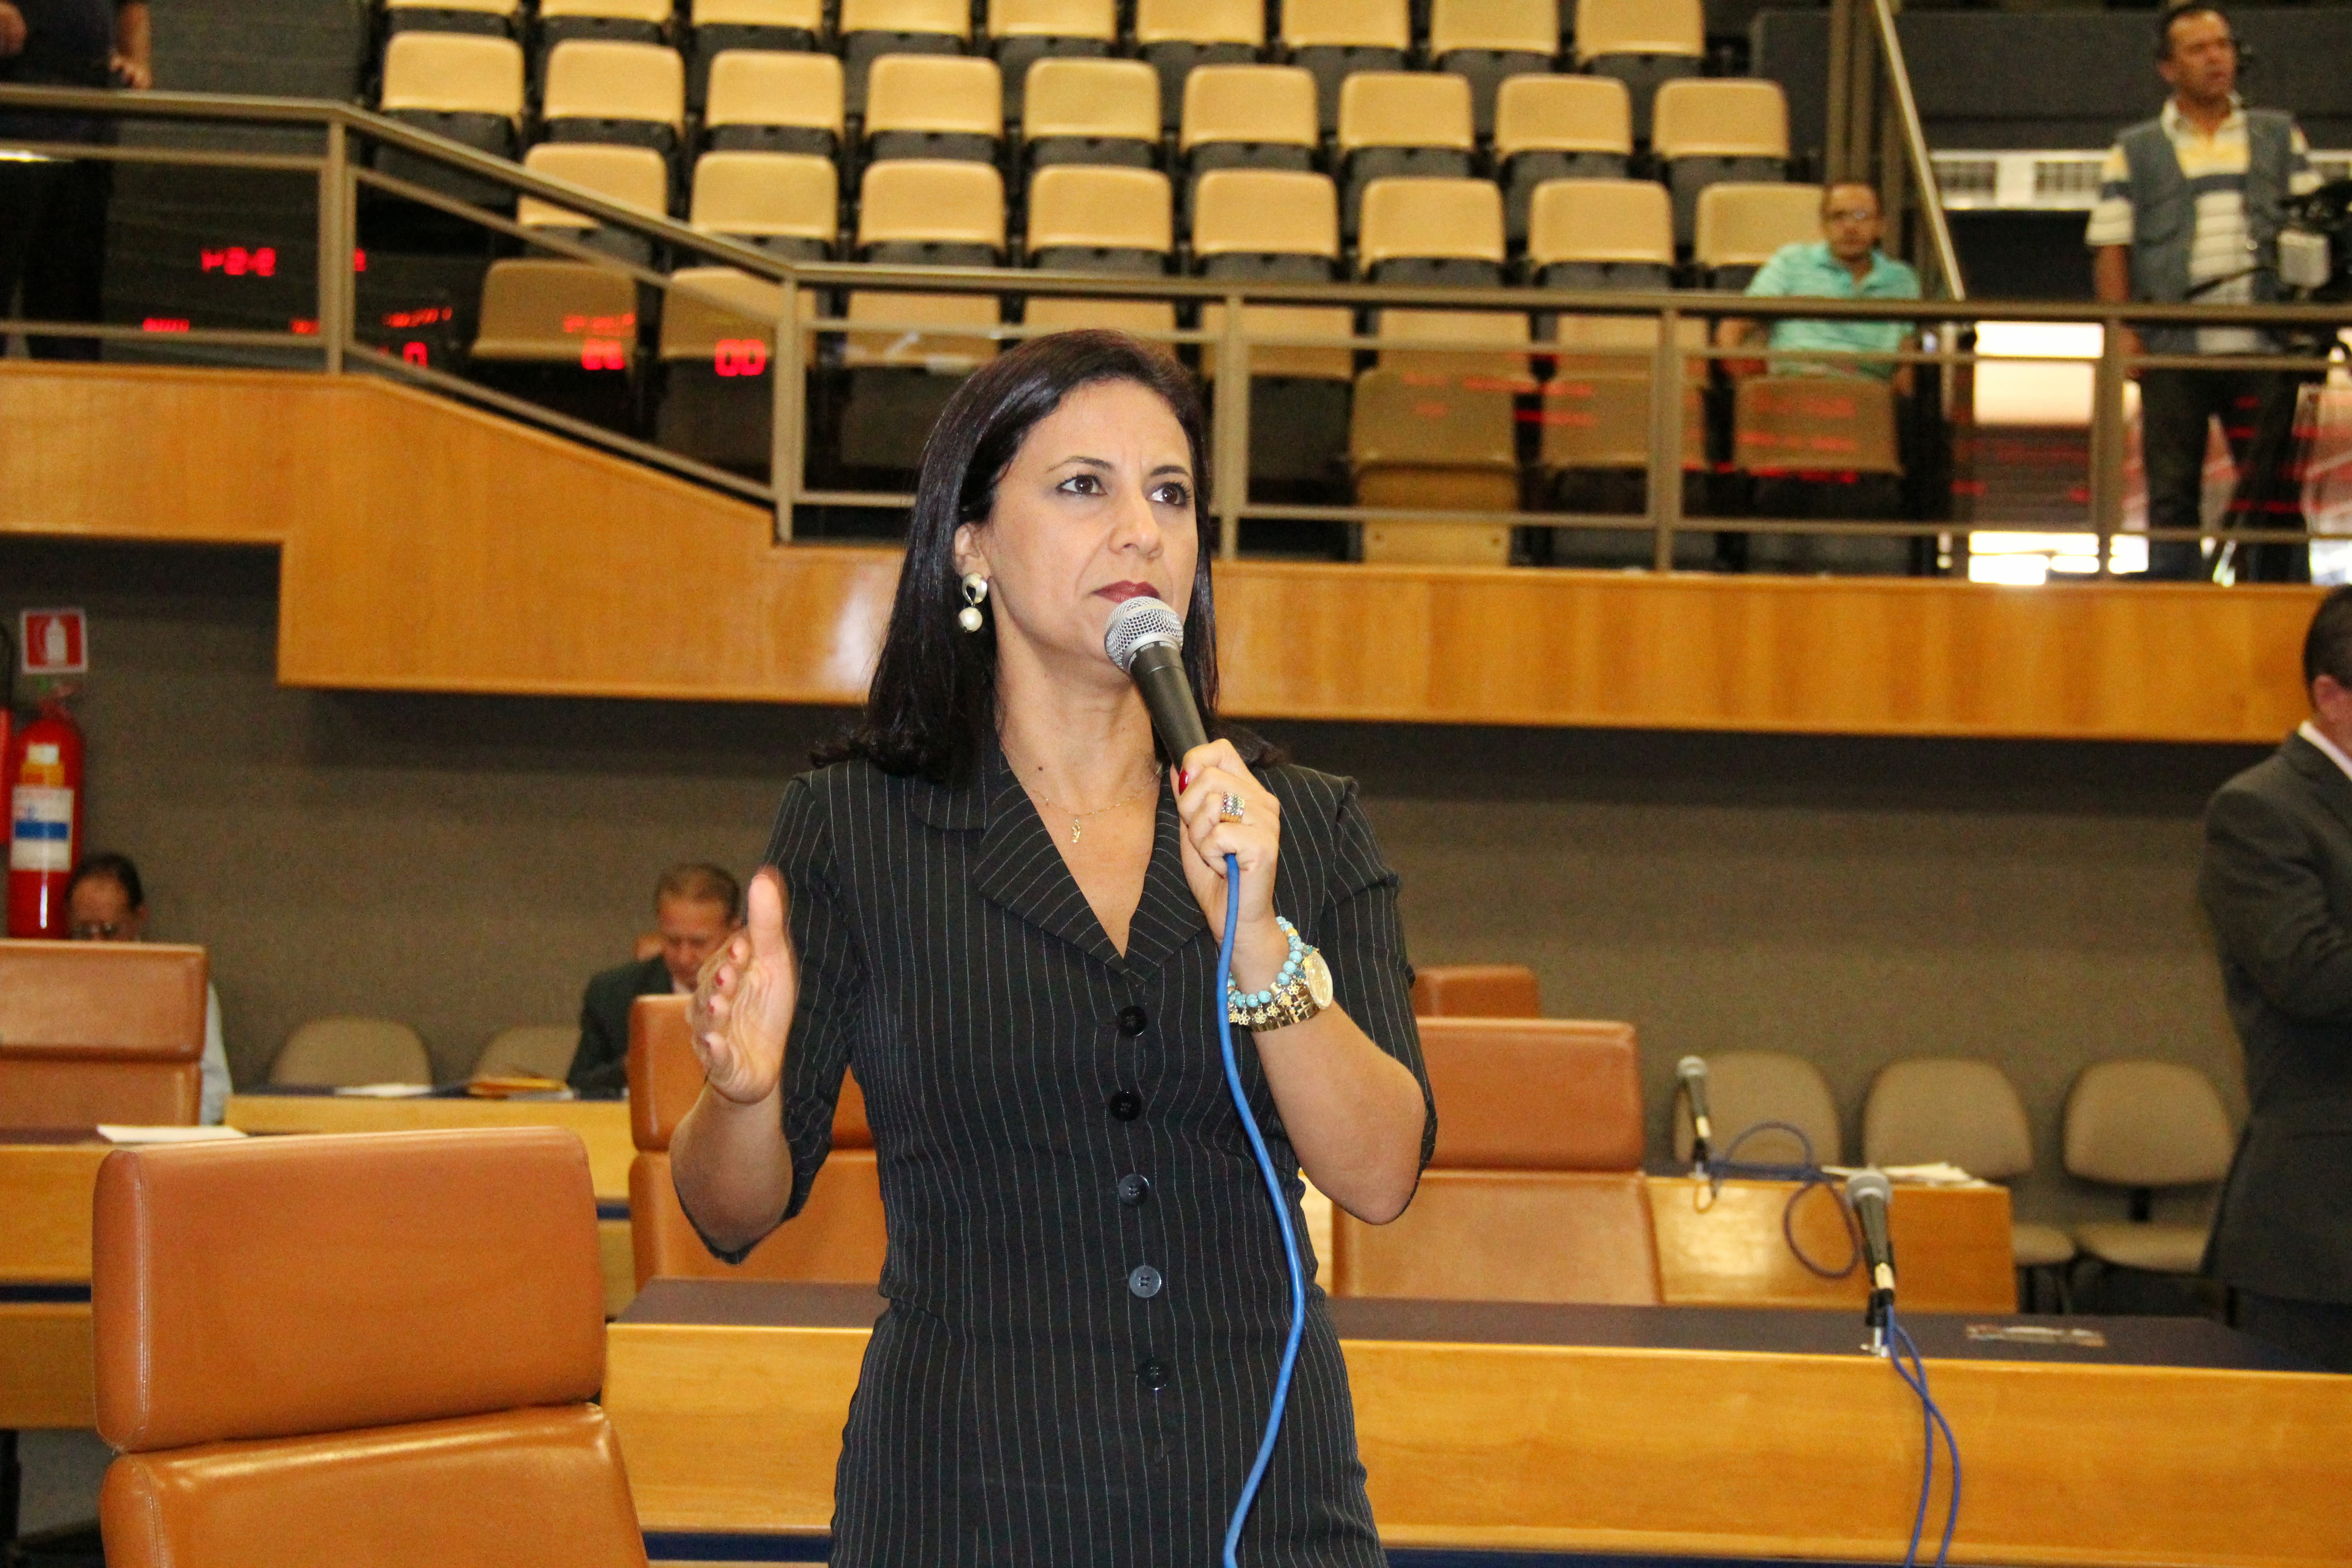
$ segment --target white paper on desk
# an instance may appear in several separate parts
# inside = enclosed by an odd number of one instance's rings
[[[1880,1167],[1881,1172],[1894,1184],[1944,1187],[1974,1186],[1986,1184],[1956,1164],[1940,1162],[1922,1164]],[[1861,1167],[1824,1166],[1824,1173],[1842,1178],[1854,1173]]]
[[[430,1095],[434,1091],[431,1085],[388,1082],[354,1086],[337,1087],[332,1092],[335,1096],[342,1097],[389,1099],[417,1098]]]
[[[100,1124],[95,1130],[108,1142],[119,1144],[152,1144],[203,1142],[243,1138],[247,1135],[239,1129],[219,1125],[194,1126],[169,1125],[151,1126]]]

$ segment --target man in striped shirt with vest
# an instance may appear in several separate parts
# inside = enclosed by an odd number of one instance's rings
[[[2276,248],[2285,199],[2317,188],[2305,139],[2286,112],[2243,108],[2235,91],[2239,52],[2228,19],[2211,5],[2169,5],[2158,23],[2158,69],[2173,91],[2158,118],[2126,130],[2106,157],[2100,197],[2086,227],[2101,301],[2246,303],[2277,299]],[[2223,356],[2279,352],[2263,332],[2243,328],[2151,327],[2144,335],[2125,331],[2125,352],[2218,356],[2210,369],[2141,369],[2142,448],[2151,529],[2198,527],[2209,422],[2219,416],[2242,478],[2258,429],[2290,418],[2297,383],[2289,374],[2236,368]],[[2150,541],[2148,575],[2151,579],[2205,580],[2210,571],[2196,541]],[[2239,576],[2307,581],[2307,551],[2275,544],[2246,551]]]

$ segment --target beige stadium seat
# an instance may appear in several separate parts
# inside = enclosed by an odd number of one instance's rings
[[[665,448],[717,467],[763,478],[772,459],[773,363],[782,313],[782,288],[775,283],[729,268],[682,268],[672,274],[658,341],[662,388],[656,414],[656,441]],[[799,296],[802,321],[814,316],[814,290],[803,289]]]
[[[1171,200],[1168,177],[1155,170],[1058,165],[1038,171],[1031,184],[1026,254],[1031,266],[1056,269],[1157,276],[1166,271],[1174,247]]]
[[[2118,1060],[2095,1064],[2078,1077],[2065,1102],[2063,1140],[2064,1169],[2078,1179],[2128,1190],[2129,1221],[2075,1225],[2073,1235],[2084,1255],[2103,1265],[2184,1275],[2200,1271],[2210,1228],[2208,1224],[2158,1223],[2149,1218],[2156,1190],[2218,1184],[2228,1173],[2237,1142],[2226,1107],[2205,1074],[2185,1065],[2153,1060]]]
[[[1535,189],[1530,206],[1526,264],[1529,280],[1549,289],[1661,290],[1671,288],[1675,252],[1670,199],[1664,188],[1653,181],[1571,179],[1547,182]]]
[[[1750,376],[1739,381],[1735,401],[1734,457],[1737,468],[1750,475],[1853,474],[1898,475],[1902,470],[1896,437],[1893,390],[1887,380],[1865,375],[1791,375]]]
[[[521,31],[523,25],[521,0],[385,0],[385,21],[389,33],[415,30],[512,37]]]
[[[1641,513],[1646,511],[1653,413],[1652,390],[1657,325],[1655,318],[1561,314],[1552,331],[1561,351],[1540,395],[1538,451],[1549,503],[1560,511]],[[1678,342],[1693,352],[1684,363],[1681,466],[1686,514],[1700,511],[1708,467],[1705,405],[1706,326],[1703,319],[1685,318],[1678,322]],[[1619,568],[1650,566],[1655,559],[1655,535],[1646,527],[1622,530],[1560,527],[1551,532],[1551,565]],[[1688,570],[1713,564],[1717,543],[1711,531],[1678,530],[1674,547],[1675,565]]]
[[[2021,1100],[2005,1075],[1992,1062],[1959,1058],[1920,1058],[1897,1062],[1879,1071],[1864,1106],[1864,1161],[1874,1167],[1951,1162],[1983,1180],[2000,1181],[2029,1173],[2033,1163],[2031,1131]],[[2014,1261],[2021,1270],[2062,1265],[2074,1255],[2074,1240],[2057,1227],[2021,1223],[2012,1226]]]
[[[793,52],[815,50],[824,37],[824,0],[692,0],[688,80],[689,102],[698,110],[707,101],[707,84],[713,62],[727,51]]]
[[[1192,248],[1200,271],[1204,277],[1267,280],[1328,281],[1339,260],[1340,247],[1336,187],[1327,175],[1303,172],[1225,169],[1201,175],[1196,191]]]
[[[1537,390],[1528,374],[1528,318],[1518,311],[1476,310],[1389,310],[1375,313],[1373,330],[1391,342],[1378,351],[1381,368],[1409,372],[1420,378],[1454,377],[1501,382],[1520,394]],[[1470,346],[1482,343],[1499,345],[1492,350]],[[1419,347],[1423,342],[1445,344],[1442,347]]]
[[[1686,246],[1694,239],[1697,200],[1706,187],[1721,183],[1769,183],[1784,179],[1790,157],[1787,100],[1779,83],[1760,79],[1696,79],[1668,82],[1660,88],[1654,103],[1653,154],[1664,166],[1674,198],[1676,241]]]
[[[1573,26],[1574,55],[1579,69],[1614,78],[1626,83],[1633,99],[1634,136],[1640,142],[1649,138],[1651,99],[1664,81],[1698,75],[1705,52],[1705,26],[1702,0],[1577,0]]]
[[[925,55],[887,55],[874,61],[868,84],[864,134],[868,163],[901,159],[966,160],[993,163],[1003,132],[1001,74],[995,62],[984,58]]]
[[[1533,190],[1547,181],[1571,178],[1622,178],[1626,174],[1633,149],[1630,99],[1623,84],[1607,77],[1530,76],[1510,77],[1498,88],[1494,129],[1494,157],[1506,190],[1507,232],[1514,244],[1525,240]]]
[[[1515,964],[1423,965],[1417,969],[1410,997],[1415,1017],[1478,1017],[1534,1018],[1542,1016],[1538,978],[1528,966]]]
[[[1342,82],[1336,148],[1345,184],[1342,210],[1352,236],[1364,186],[1372,179],[1385,177],[1467,178],[1475,148],[1469,84],[1465,78],[1450,73],[1362,71],[1349,76]]]
[[[577,1053],[580,1028],[575,1025],[526,1025],[504,1028],[488,1041],[470,1075],[476,1079],[508,1077],[534,1077],[563,1081]]]
[[[1785,244],[1814,242],[1822,237],[1822,187],[1812,184],[1724,183],[1708,186],[1697,197],[1695,223],[1695,258],[1709,289],[1742,291],[1758,269]]]
[[[1005,120],[1019,122],[1025,115],[1025,82],[1033,64],[1048,58],[1102,58],[1115,53],[1119,31],[1116,0],[988,0],[988,36],[1005,83],[1003,109]]]
[[[1159,76],[1140,61],[1046,58],[1027,68],[1022,132],[1026,162],[1033,166],[1066,163],[1150,168],[1155,163],[1161,133]]]
[[[516,150],[525,105],[525,58],[520,46],[509,37],[403,30],[386,40],[379,108],[388,117],[501,156],[512,157]]]
[[[1429,14],[1428,55],[1437,68],[1466,77],[1472,89],[1476,132],[1482,137],[1493,133],[1498,88],[1504,81],[1519,76],[1549,74],[1560,47],[1558,0],[1433,0]]]
[[[869,68],[879,57],[899,54],[960,54],[965,52],[971,34],[971,8],[968,0],[840,0],[837,27],[846,80],[847,108],[851,117],[865,115]]]
[[[1366,521],[1362,526],[1362,557],[1366,562],[1502,566],[1508,563],[1512,515],[1520,505],[1513,393],[1508,384],[1494,377],[1438,378],[1399,370],[1375,369],[1358,377],[1352,406],[1350,452],[1358,506],[1380,509],[1493,512],[1506,515],[1493,525],[1449,521]]]
[[[1199,66],[1254,63],[1265,43],[1265,6],[1258,0],[1135,0],[1133,30],[1138,55],[1160,75],[1163,131],[1176,131],[1188,75]]]
[[[1024,306],[1024,324],[1055,332],[1076,330],[1107,330],[1129,332],[1173,354],[1174,347],[1155,335],[1175,332],[1178,324],[1172,301],[1032,296]]]
[[[1306,172],[1311,169],[1319,145],[1313,77],[1297,68],[1274,66],[1206,65],[1195,68],[1184,80],[1179,150],[1186,173],[1195,184],[1212,171],[1234,168],[1276,169]]]
[[[1769,1051],[1730,1051],[1708,1055],[1710,1116],[1714,1135],[1713,1158],[1735,1158],[1741,1164],[1794,1166],[1808,1162],[1817,1166],[1844,1163],[1840,1118],[1828,1081],[1815,1063],[1796,1055]],[[1692,1157],[1693,1131],[1688,1100],[1678,1088],[1675,1105],[1674,1144],[1675,1162],[1686,1163]],[[1745,1132],[1770,1121],[1794,1127],[1804,1139],[1776,1130],[1759,1131],[1733,1147]]]
[[[689,221],[695,228],[746,241],[793,259],[820,260],[831,258],[838,235],[837,172],[831,159],[794,153],[751,152],[710,152],[696,163]]]
[[[668,163],[658,152],[641,146],[547,142],[530,149],[523,163],[529,172],[575,184],[596,194],[643,209],[649,217],[668,216]],[[650,237],[527,195],[520,201],[517,222],[528,230],[556,233],[643,265],[651,261],[652,243]]]
[[[1405,68],[1412,39],[1407,0],[1285,0],[1281,7],[1281,39],[1286,59],[1311,72],[1316,79],[1319,131],[1327,134],[1337,129],[1340,84],[1346,77],[1359,71],[1397,71]]]
[[[845,80],[840,61],[830,54],[730,50],[717,56],[710,68],[703,125],[705,144],[713,150],[784,152],[832,157],[845,133]]]
[[[857,239],[858,259],[901,265],[991,266],[1002,263],[1005,249],[1005,206],[1001,175],[992,165],[958,161],[898,160],[868,165],[861,182]]]
[[[628,275],[607,267],[577,261],[512,258],[494,262],[485,274],[477,334],[469,354],[471,374],[485,384],[588,423],[624,432],[633,425],[638,324],[637,285]]]
[[[646,144],[667,154],[680,145],[685,127],[684,64],[677,51],[652,44],[579,39],[558,43],[548,52],[541,110],[551,141]]]
[[[292,1032],[271,1066],[268,1081],[274,1085],[340,1088],[381,1083],[429,1084],[433,1079],[430,1059],[421,1037],[408,1026],[391,1019],[357,1016],[331,1016],[309,1021]]]
[[[1372,180],[1363,193],[1358,261],[1365,279],[1381,282],[1488,287],[1501,284],[1506,250],[1500,191],[1490,182],[1474,179],[1388,178]]]
[[[666,41],[672,23],[673,0],[537,0],[538,35],[542,50],[572,38],[660,44]]]

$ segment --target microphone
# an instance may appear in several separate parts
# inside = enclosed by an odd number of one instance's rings
[[[1691,1155],[1695,1175],[1705,1175],[1711,1153],[1711,1124],[1708,1108],[1709,1072],[1705,1059],[1693,1054],[1680,1059],[1675,1072],[1686,1097],[1693,1125],[1693,1136]]]
[[[1885,1355],[1887,1326],[1895,1290],[1895,1276],[1887,1219],[1892,1190],[1888,1178],[1877,1169],[1864,1169],[1847,1177],[1844,1195],[1862,1230],[1864,1257],[1872,1282],[1865,1321],[1872,1332],[1872,1353]]]
[[[1184,626],[1175,612],[1161,600],[1146,595],[1124,600],[1114,612],[1104,635],[1106,655],[1135,681],[1169,758],[1179,764],[1189,752],[1207,742],[1206,733],[1181,659]]]

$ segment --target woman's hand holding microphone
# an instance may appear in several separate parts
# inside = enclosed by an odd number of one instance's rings
[[[786,925],[786,893],[780,875],[771,867],[756,872],[747,892],[747,922],[715,952],[701,969],[689,1011],[691,1035],[711,1093],[737,1106],[755,1106],[777,1093],[798,985],[797,963]]]

